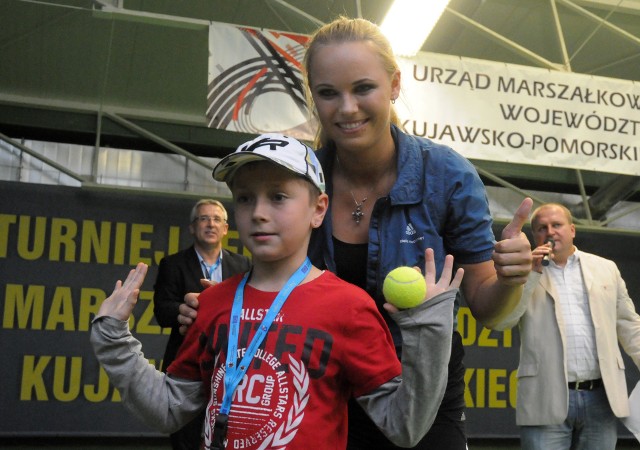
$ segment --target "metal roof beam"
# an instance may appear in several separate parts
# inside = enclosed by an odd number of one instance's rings
[[[13,146],[28,154],[34,158],[48,165],[74,179],[84,184],[90,182],[86,178],[67,168],[60,164],[33,150],[19,142],[0,132],[0,139],[1,139]]]
[[[640,177],[628,176],[620,176],[615,178],[612,182],[598,189],[588,200],[588,201],[570,208],[577,217],[587,213],[589,217],[598,220],[604,218],[609,210],[618,203],[624,200],[637,191],[640,187]]]
[[[448,7],[444,10],[465,24],[485,34],[500,44],[520,55],[531,62],[535,65],[553,70],[566,71],[565,66],[553,62],[535,53],[487,27],[460,13]]]
[[[596,9],[612,10],[612,9],[618,12],[626,14],[633,14],[640,15],[640,3],[636,0],[573,0],[575,3],[584,7],[588,7]]]
[[[562,26],[557,9],[556,0],[549,0],[551,7],[554,19],[556,34],[561,51],[562,57],[564,64],[565,70],[571,71],[570,58],[569,58],[566,44],[563,31],[562,30]]]
[[[274,3],[283,7],[293,12],[303,18],[309,21],[317,26],[321,26],[325,24],[324,22],[298,8],[283,0],[267,0],[267,4]]]
[[[101,2],[99,2],[100,7],[93,10],[93,16],[97,18],[108,19],[117,19],[125,21],[150,24],[178,28],[200,30],[208,28],[210,23],[208,20],[196,19],[171,15],[152,13],[140,11],[130,10]]]
[[[582,15],[592,20],[623,38],[627,39],[634,44],[640,46],[640,38],[615,25],[599,16],[581,7],[571,0],[554,0],[559,2]]]
[[[117,114],[106,111],[105,110],[104,115],[113,121],[150,140],[175,153],[179,154],[192,161],[200,165],[213,171],[214,165],[209,164],[208,162],[172,143],[149,131],[117,115]]]

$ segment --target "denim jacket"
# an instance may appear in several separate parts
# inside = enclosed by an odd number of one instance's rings
[[[462,156],[450,148],[426,139],[405,134],[393,125],[392,134],[396,145],[398,161],[398,177],[388,196],[376,200],[370,222],[368,246],[368,258],[366,290],[376,301],[380,308],[384,301],[382,286],[385,276],[393,269],[402,265],[424,267],[424,255],[426,248],[433,248],[439,277],[446,254],[453,254],[456,264],[467,264],[483,262],[491,258],[495,242],[488,202],[484,185],[472,164]],[[333,249],[331,208],[330,208],[321,227],[313,231],[309,248],[309,255],[313,263],[319,268],[336,271]],[[326,146],[316,152],[324,170],[328,193],[331,199],[333,191],[332,177],[335,148]],[[398,331],[392,321],[388,321],[396,344],[400,343]]]

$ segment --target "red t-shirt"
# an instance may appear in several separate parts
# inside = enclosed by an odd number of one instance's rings
[[[401,373],[390,333],[374,302],[363,290],[340,279],[327,270],[316,279],[295,288],[280,311],[235,393],[229,417],[227,449],[285,448],[290,449],[345,449],[347,440],[347,402],[350,396],[359,396],[369,392]],[[229,324],[234,295],[242,276],[238,275],[204,291],[200,296],[198,318],[189,331],[175,361],[168,367],[168,373],[176,377],[202,381],[209,401],[205,421],[205,448],[209,448],[215,416],[223,400],[225,364]],[[247,285],[245,289],[238,350],[241,357],[277,293],[259,291]]]

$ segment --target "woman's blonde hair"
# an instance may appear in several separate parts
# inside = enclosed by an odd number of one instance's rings
[[[314,116],[318,116],[311,92],[311,79],[310,68],[317,50],[320,47],[336,43],[368,41],[372,43],[386,70],[390,77],[399,70],[391,45],[378,26],[368,20],[359,18],[349,18],[342,16],[319,28],[310,38],[306,45],[306,51],[303,63],[306,88],[307,105]],[[318,120],[318,129],[314,143],[315,149],[327,143],[327,139]],[[400,122],[394,107],[392,105],[390,116],[390,122],[398,126]]]

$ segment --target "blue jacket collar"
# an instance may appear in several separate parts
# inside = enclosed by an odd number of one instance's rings
[[[414,137],[402,132],[396,125],[391,125],[391,132],[397,152],[398,176],[389,194],[391,204],[397,205],[418,203],[422,201],[425,187],[424,174],[424,158],[421,154],[421,147],[419,141]],[[317,151],[317,155],[322,165],[327,181],[327,192],[331,197],[333,189],[332,182],[333,163],[335,159],[335,145],[329,145]]]

